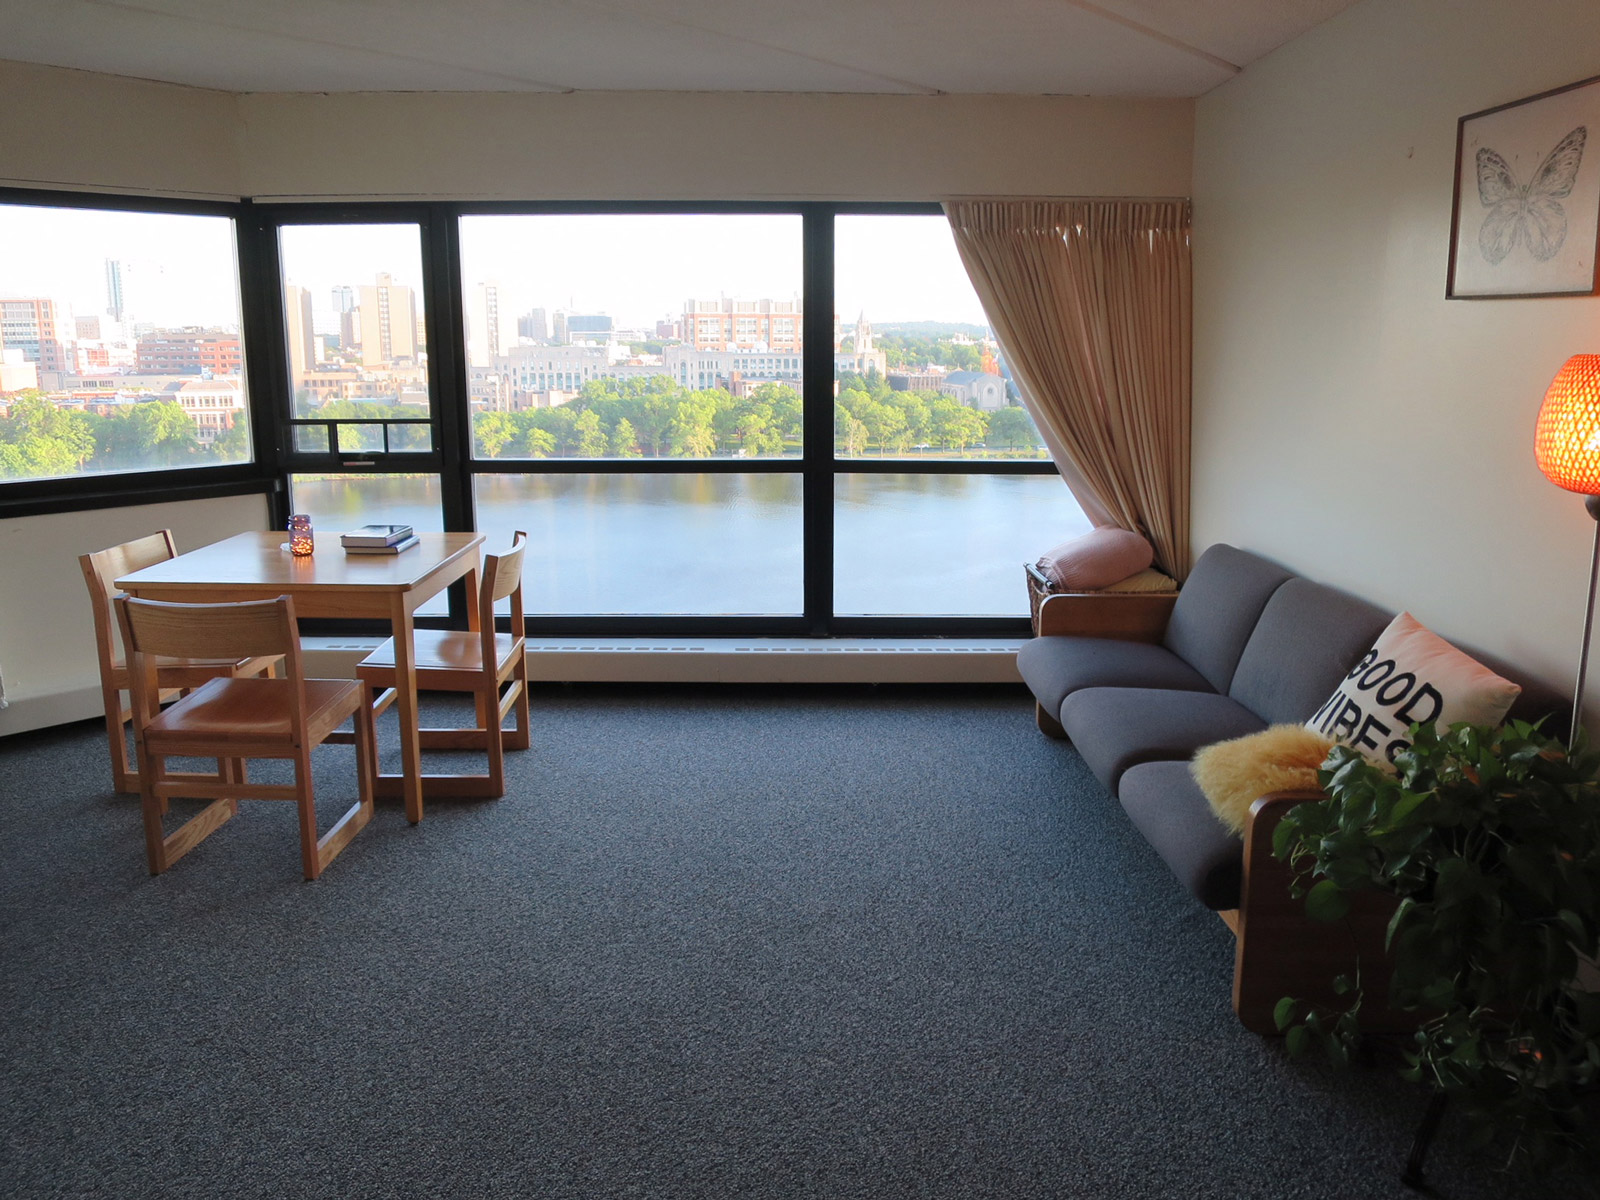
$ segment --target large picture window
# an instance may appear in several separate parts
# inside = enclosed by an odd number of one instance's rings
[[[531,534],[523,616],[531,632],[796,635],[1021,632],[1028,613],[1020,563],[1088,527],[1029,420],[937,206],[754,203],[541,205],[435,204],[155,205],[93,197],[74,206],[13,191],[0,199],[0,512],[24,512],[248,490],[266,493],[274,521],[306,511],[324,538],[369,521],[403,521],[422,529],[484,531],[492,550],[521,528]],[[437,619],[465,612],[458,595],[419,614]]]
[[[233,219],[227,216],[0,203],[0,384],[0,481],[68,479],[91,475],[195,469],[251,461],[252,448]]]

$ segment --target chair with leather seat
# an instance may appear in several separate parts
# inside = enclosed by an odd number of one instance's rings
[[[241,798],[287,800],[297,804],[303,869],[306,879],[314,881],[372,816],[376,757],[371,709],[362,685],[354,680],[305,679],[292,598],[212,604],[178,604],[118,596],[115,605],[128,658],[139,781],[150,873],[159,875],[237,813]],[[358,799],[325,834],[318,837],[312,774],[312,751],[353,716]],[[282,656],[285,677],[212,678],[162,710],[158,660],[181,651],[215,659]],[[295,780],[289,785],[249,781],[248,759],[290,759]],[[213,802],[168,835],[162,818],[169,800],[180,797],[209,799]],[[166,760],[173,756],[218,760],[215,775],[169,773]]]
[[[486,556],[478,599],[478,631],[414,630],[414,661],[418,691],[468,692],[474,694],[478,718],[473,729],[420,728],[419,732],[424,749],[485,749],[488,774],[448,776],[453,795],[504,796],[504,751],[526,749],[531,742],[525,644],[523,634],[522,565],[528,534],[516,531],[511,547],[502,554]],[[393,638],[388,639],[360,662],[356,672],[372,696],[374,716],[380,714],[395,700],[397,680]],[[499,601],[510,598],[510,633],[495,631],[495,607]],[[514,729],[502,729],[507,715],[515,715]]]
[[[172,531],[166,530],[78,557],[90,595],[114,789],[122,794],[139,792],[137,774],[130,764],[125,729],[133,713],[123,702],[123,694],[129,691],[129,678],[112,607],[113,598],[118,594],[114,581],[133,572],[177,556]],[[163,699],[168,699],[220,675],[247,676],[271,674],[279,660],[275,657],[232,660],[199,660],[186,655],[157,662]]]

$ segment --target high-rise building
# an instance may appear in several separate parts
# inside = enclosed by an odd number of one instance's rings
[[[362,365],[369,366],[414,362],[417,356],[417,311],[412,288],[394,283],[389,273],[378,273],[374,285],[362,285],[359,290],[359,335]]]
[[[515,340],[510,334],[509,323],[501,308],[502,292],[497,282],[489,281],[474,285],[466,315],[468,364],[487,367],[491,365],[495,357],[511,347]]]
[[[615,330],[613,318],[605,314],[590,314],[568,313],[565,317],[565,341],[575,344],[581,341],[590,342],[609,342],[614,338]]]
[[[309,290],[288,284],[285,288],[285,325],[292,387],[297,391],[306,373],[315,368],[317,347],[313,322],[312,299]]]
[[[517,329],[518,337],[542,343],[550,339],[550,325],[547,310],[541,307],[535,307],[525,315],[518,318]]]
[[[724,297],[717,300],[687,300],[684,305],[681,336],[685,343],[697,349],[716,350],[766,350],[779,353],[800,351],[803,347],[803,305],[800,300],[742,299]]]
[[[333,311],[340,314],[352,311],[356,306],[356,299],[355,290],[347,285],[339,285],[331,288],[331,295]]]
[[[62,374],[68,370],[69,350],[66,323],[70,318],[51,298],[11,298],[0,300],[0,350],[21,350],[24,361],[36,364],[42,387],[57,388]]]
[[[123,285],[122,264],[120,260],[105,259],[107,295],[107,304],[106,313],[119,323],[123,319],[125,308]]]

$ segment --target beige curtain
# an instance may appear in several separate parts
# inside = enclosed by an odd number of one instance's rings
[[[1018,387],[1069,488],[1095,526],[1114,525],[1140,532],[1153,544],[1157,565],[1181,580],[1189,567],[1191,324],[1190,206],[1186,200],[1027,201],[963,200],[944,204],[956,242]]]

